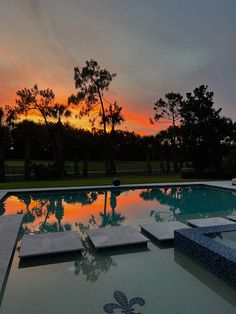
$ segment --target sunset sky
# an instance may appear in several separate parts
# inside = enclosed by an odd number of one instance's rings
[[[207,84],[215,93],[215,105],[223,107],[223,114],[236,120],[235,100],[236,96],[236,0],[91,0],[1,0],[0,5],[0,104],[14,104],[16,90],[38,83],[40,88],[52,88],[55,92],[57,101],[65,102],[70,94],[74,92],[73,66],[83,66],[86,59],[94,58],[104,67],[117,74],[106,97],[111,101],[117,100],[124,109],[125,122],[122,128],[148,135],[167,125],[151,126],[148,119],[154,114],[152,108],[155,101],[169,91],[177,91],[183,93],[190,91],[200,84]],[[88,127],[86,121],[72,120],[80,127]]]

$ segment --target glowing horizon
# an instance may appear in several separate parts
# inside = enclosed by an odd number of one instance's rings
[[[157,133],[161,130],[166,128],[170,123],[166,122],[153,125],[149,122],[149,117],[144,117],[137,113],[130,111],[128,107],[123,106],[119,101],[118,104],[122,106],[122,113],[124,117],[125,121],[120,125],[116,126],[116,129],[122,130],[135,131],[135,123],[139,122],[140,128],[136,133],[142,135],[149,135],[153,133]],[[74,105],[68,108],[72,111],[71,117],[67,118],[63,118],[63,122],[67,122],[74,127],[79,128],[77,129],[83,128],[91,131],[94,126],[97,129],[102,129],[102,126],[99,125],[99,118],[93,127],[90,122],[88,117],[78,118],[79,106],[81,105]],[[34,111],[30,111],[25,114],[20,115],[17,121],[22,121],[26,119],[33,121],[37,123],[44,123],[43,119],[37,111],[33,112]],[[56,95],[54,103],[67,104],[67,99],[59,98]],[[107,130],[109,131],[111,127],[107,126]],[[53,119],[49,119],[49,121],[53,121]],[[98,111],[100,108],[98,104]],[[15,94],[15,100],[17,97]],[[147,128],[149,131],[148,133]]]
[[[83,67],[86,60],[93,58],[103,67],[117,74],[105,96],[112,102],[116,100],[123,108],[125,121],[119,128],[142,134],[154,134],[169,125],[163,124],[150,125],[149,118],[154,116],[153,104],[168,92],[179,92],[184,95],[203,83],[215,92],[215,108],[222,107],[222,114],[236,120],[235,103],[236,96],[235,81],[236,64],[235,60],[236,44],[235,38],[236,18],[236,0],[219,1],[213,4],[211,0],[197,1],[193,0],[163,1],[150,0],[148,4],[142,0],[119,1],[97,0],[76,1],[50,0],[9,0],[1,3],[0,10],[1,45],[0,54],[0,104],[14,105],[17,90],[32,87],[36,82],[41,89],[50,88],[55,92],[57,102],[66,102],[69,95],[75,92],[73,76],[74,66]],[[86,121],[78,120],[80,127],[90,127]],[[78,122],[73,120],[72,124]]]

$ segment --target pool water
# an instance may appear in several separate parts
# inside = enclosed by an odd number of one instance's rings
[[[209,188],[201,186],[190,187],[169,187],[131,190],[81,191],[73,192],[17,194],[8,196],[0,205],[0,214],[14,214],[21,211],[25,214],[23,226],[19,237],[18,248],[23,233],[36,232],[62,232],[68,230],[77,230],[85,248],[81,255],[67,256],[48,259],[39,259],[23,263],[19,261],[17,249],[13,260],[0,310],[0,314],[11,313],[42,313],[46,314],[61,313],[100,314],[104,313],[147,314],[177,314],[206,313],[213,312],[217,314],[236,312],[236,289],[231,287],[186,257],[175,251],[173,246],[163,246],[150,242],[147,249],[122,249],[103,252],[99,253],[94,251],[86,237],[86,229],[91,228],[98,228],[106,226],[131,225],[138,230],[141,223],[178,220],[185,221],[184,219],[214,216],[224,216],[236,213],[236,196],[231,191]]]
[[[229,214],[236,213],[236,197],[235,192],[205,187],[168,187],[149,189],[90,191],[80,191],[53,193],[33,193],[17,194],[8,196],[4,201],[0,203],[0,215],[5,214],[9,214],[24,213],[22,233],[37,232],[56,232],[66,230],[76,230],[109,226],[114,225],[132,225],[137,227],[142,223],[178,220],[183,220],[193,218],[216,216],[224,216]]]
[[[207,235],[215,241],[224,245],[231,248],[236,250],[236,231],[230,231],[232,232],[227,231],[229,232],[214,233],[216,234]]]

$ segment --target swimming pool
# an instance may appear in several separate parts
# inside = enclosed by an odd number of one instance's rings
[[[122,249],[96,253],[86,239],[85,231],[89,228],[96,228],[117,225],[131,225],[138,230],[140,224],[152,222],[177,220],[184,221],[192,218],[216,216],[224,216],[236,213],[236,196],[234,191],[197,186],[176,186],[170,187],[139,189],[123,189],[88,191],[67,191],[44,193],[40,192],[25,193],[9,195],[0,205],[0,214],[14,214],[21,211],[25,214],[20,237],[29,232],[55,232],[67,230],[77,230],[85,248],[81,256],[66,256],[54,260],[42,259],[29,263],[19,263],[18,253],[15,254],[2,302],[0,313],[79,313],[86,314],[113,313],[104,311],[111,309],[107,304],[117,303],[114,313],[136,313],[210,313],[235,313],[236,305],[236,290],[225,283],[186,257],[174,250],[173,246],[162,247],[156,243],[149,242],[148,249]],[[131,302],[129,307],[127,300]]]

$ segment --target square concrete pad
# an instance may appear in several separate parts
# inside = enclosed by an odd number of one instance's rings
[[[146,245],[149,240],[147,238],[130,226],[121,226],[117,227],[111,227],[96,229],[92,229],[87,231],[88,236],[92,243],[96,249],[110,248],[115,247],[133,245],[144,244]]]
[[[227,218],[235,222],[236,222],[236,215],[231,215],[227,216]]]
[[[211,217],[213,218],[209,218],[197,219],[187,220],[187,221],[191,226],[198,227],[208,227],[222,225],[233,224],[233,222],[227,219],[220,217]]]
[[[67,231],[69,232],[50,233],[27,235],[23,238],[20,250],[19,257],[24,258],[28,257],[45,255],[61,253],[70,252],[80,251],[84,248],[76,232],[72,231]]]
[[[140,225],[141,229],[141,231],[149,235],[154,239],[160,241],[169,241],[174,239],[174,231],[177,230],[181,229],[190,228],[190,227],[178,221],[175,221],[171,222],[162,222],[158,223],[146,224]]]

